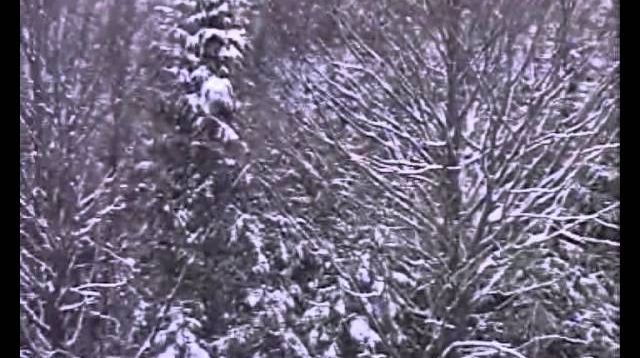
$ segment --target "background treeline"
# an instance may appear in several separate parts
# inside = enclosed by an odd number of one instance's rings
[[[619,357],[619,116],[618,1],[594,0],[136,0],[20,0],[20,357],[224,357],[231,358],[432,357]]]

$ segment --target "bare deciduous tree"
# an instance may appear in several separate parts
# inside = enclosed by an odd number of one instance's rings
[[[593,12],[594,2],[500,2],[433,1],[397,4],[383,3],[376,43],[369,41],[360,28],[353,27],[355,8],[339,8],[336,16],[347,51],[326,48],[316,61],[327,65],[327,69],[301,74],[296,81],[306,84],[315,111],[298,123],[359,168],[359,173],[381,191],[374,191],[389,203],[389,214],[402,229],[391,236],[391,244],[403,242],[397,254],[394,249],[383,250],[378,257],[380,267],[413,267],[416,288],[411,293],[382,270],[388,292],[408,313],[402,332],[409,343],[394,342],[390,330],[377,331],[387,347],[398,347],[400,356],[426,354],[433,357],[458,352],[504,351],[543,354],[578,354],[591,334],[588,326],[568,329],[570,313],[558,311],[558,301],[569,300],[568,310],[601,311],[612,326],[618,312],[591,296],[610,279],[610,272],[590,272],[575,261],[599,247],[607,252],[617,251],[617,199],[609,198],[597,207],[578,205],[576,197],[585,195],[578,178],[599,176],[612,181],[617,169],[597,163],[618,150],[616,119],[618,68],[599,44],[613,30],[602,22],[606,8]],[[588,283],[578,280],[584,296],[564,290],[576,277],[552,266],[555,261],[598,279]],[[599,330],[605,338],[597,343],[614,354],[616,329],[611,326]],[[612,229],[606,237],[589,237],[581,229],[586,222]],[[538,340],[563,341],[579,347],[559,349]],[[348,197],[366,207],[366,198],[350,193]],[[519,318],[517,326],[509,324],[509,314]],[[484,340],[501,341],[505,344],[489,344]],[[344,129],[335,129],[338,122],[344,122]],[[369,142],[366,152],[360,146]],[[409,249],[413,254],[401,257]]]
[[[128,177],[135,164],[135,158],[124,156],[124,149],[132,146],[133,116],[130,99],[141,83],[135,80],[137,59],[133,42],[140,28],[135,25],[141,19],[134,3],[120,4],[110,1],[59,0],[55,1],[21,1],[20,49],[21,53],[21,180],[20,184],[21,264],[21,348],[36,356],[55,356],[126,355],[135,327],[129,320],[135,306],[126,306],[135,270],[130,229],[136,226],[119,223],[126,215],[131,194]]]

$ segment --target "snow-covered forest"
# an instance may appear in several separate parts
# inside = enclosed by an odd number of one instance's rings
[[[618,358],[619,354],[619,103],[618,0],[20,0],[20,356],[56,358],[477,358]]]

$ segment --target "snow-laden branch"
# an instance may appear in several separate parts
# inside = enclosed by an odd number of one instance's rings
[[[530,345],[535,344],[541,341],[547,341],[558,340],[567,342],[575,344],[580,344],[584,345],[588,344],[588,341],[580,339],[573,338],[560,335],[545,335],[543,336],[538,336],[531,339],[519,346],[518,349],[521,350],[526,347]]]
[[[495,353],[504,353],[517,358],[528,358],[516,350],[512,348],[507,344],[494,341],[489,342],[487,341],[474,341],[470,340],[468,341],[461,341],[455,342],[451,344],[443,351],[441,357],[446,358],[453,350],[463,347],[474,347],[483,348],[487,350],[491,351]]]

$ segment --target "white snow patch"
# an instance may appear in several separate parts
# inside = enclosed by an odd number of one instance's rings
[[[253,271],[256,273],[265,273],[269,271],[270,270],[270,266],[266,257],[261,251],[258,251],[258,253],[257,264],[253,267]]]
[[[300,295],[302,292],[301,288],[296,284],[292,284],[290,287],[289,292],[290,290],[291,295]]]
[[[315,328],[308,334],[308,338],[310,346],[313,347],[317,346],[319,337],[320,337],[320,332],[316,329]]]
[[[306,320],[311,321],[326,318],[329,316],[330,308],[328,304],[323,304],[321,305],[315,306],[307,310],[303,315],[303,319]]]
[[[195,343],[190,343],[188,347],[187,356],[189,358],[210,358],[210,355],[202,347]]]
[[[334,306],[335,311],[339,313],[341,315],[345,315],[346,313],[346,309],[344,301],[341,299],[337,301]]]
[[[495,222],[496,222],[502,219],[504,214],[504,211],[502,206],[499,206],[491,212],[488,217],[488,221],[492,223]]]
[[[376,292],[380,294],[382,294],[383,291],[385,286],[384,283],[384,281],[378,279],[377,281],[376,279],[372,285],[372,292]]]
[[[230,58],[234,59],[243,57],[242,56],[242,54],[234,45],[230,45],[221,49],[219,53],[220,57],[226,58]]]
[[[325,358],[338,358],[338,351],[336,343],[332,343],[330,347],[325,352],[322,357]]]
[[[250,307],[254,307],[259,303],[263,296],[264,292],[262,289],[257,289],[250,291],[246,298],[246,300]]]
[[[202,107],[201,104],[200,98],[195,94],[189,94],[185,96],[185,98],[187,102],[193,111],[196,112]]]
[[[393,272],[392,274],[392,278],[397,282],[401,284],[412,284],[414,281],[408,277],[408,276],[403,273],[399,272]]]
[[[223,161],[224,164],[228,166],[233,166],[237,164],[237,161],[233,159],[229,158],[224,158]]]
[[[352,338],[361,343],[373,348],[375,344],[381,341],[379,335],[371,329],[366,319],[362,316],[358,316],[351,321],[349,329],[349,332]]]
[[[359,282],[367,284],[371,282],[371,277],[370,279],[369,273],[367,269],[363,267],[362,267],[360,268],[359,269],[357,275]]]
[[[175,346],[171,345],[162,353],[157,356],[157,358],[177,358],[179,353]]]
[[[220,139],[224,142],[234,141],[239,140],[239,136],[236,131],[227,124],[221,121],[217,120],[217,121],[219,125],[219,130],[218,135]]]
[[[190,80],[203,80],[212,76],[212,74],[210,70],[205,66],[200,66],[190,73],[190,77],[189,75]]]
[[[284,243],[284,241],[280,241],[280,246],[281,256],[284,261],[288,261],[289,259],[289,254],[286,246]]]
[[[123,258],[121,261],[126,265],[132,268],[135,266],[136,262],[136,260],[132,258]]]
[[[226,78],[222,78],[215,76],[211,76],[203,85],[201,90],[200,99],[204,105],[203,107],[208,110],[212,104],[221,103],[229,108],[233,106],[232,99],[233,95],[232,86],[230,80]]]

